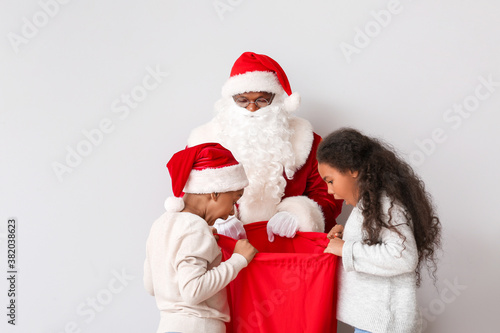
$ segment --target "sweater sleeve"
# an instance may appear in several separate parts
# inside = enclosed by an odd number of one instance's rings
[[[155,295],[153,285],[151,266],[148,255],[146,255],[146,258],[144,264],[144,274],[143,278],[144,286],[146,290],[149,294],[153,296]]]
[[[418,263],[418,252],[411,225],[404,215],[400,207],[395,206],[391,213],[392,217],[391,224],[396,226],[397,230],[402,234],[403,238],[395,231],[385,228],[381,232],[379,243],[372,245],[365,244],[360,241],[356,241],[348,240],[344,243],[342,253],[342,260],[344,268],[347,272],[352,271],[361,272],[384,277],[394,276],[405,273],[414,271]]]
[[[175,259],[175,264],[178,274],[178,282],[180,294],[185,302],[192,305],[200,303],[211,297],[228,285],[237,275],[241,269],[247,266],[247,260],[241,255],[235,253],[226,261],[219,264],[218,266],[208,269],[209,264],[213,262],[220,254],[220,250],[212,234],[208,230],[192,230],[186,234],[181,240],[180,247]]]

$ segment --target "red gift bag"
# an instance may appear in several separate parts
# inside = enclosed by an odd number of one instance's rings
[[[324,233],[300,232],[292,239],[275,236],[274,242],[268,242],[266,227],[267,222],[257,222],[245,226],[249,242],[260,251],[247,268],[243,269],[228,287],[228,299],[231,310],[231,321],[227,326],[227,333],[277,333],[281,332],[294,333],[336,333],[336,315],[337,285],[336,278],[337,256],[323,252],[329,241]],[[221,248],[224,261],[232,255],[237,240],[221,235],[218,243]]]

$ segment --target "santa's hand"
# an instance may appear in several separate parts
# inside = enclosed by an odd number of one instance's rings
[[[286,211],[276,213],[268,222],[267,225],[268,240],[273,243],[274,239],[274,234],[276,234],[283,237],[292,238],[294,237],[298,229],[298,222],[296,216]]]
[[[245,239],[247,238],[245,230],[241,221],[234,216],[230,216],[228,219],[224,220],[219,218],[215,221],[214,226],[217,230],[217,233],[223,235],[236,239]]]

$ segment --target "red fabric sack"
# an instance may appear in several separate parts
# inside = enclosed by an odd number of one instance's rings
[[[245,226],[249,242],[260,251],[247,268],[243,269],[228,287],[228,299],[231,310],[231,321],[227,326],[227,333],[277,333],[281,332],[292,333],[336,333],[337,322],[336,317],[337,285],[336,278],[337,256],[323,252],[329,241],[324,233],[300,232],[292,239],[275,236],[274,242],[268,242],[266,227],[267,222],[257,222]],[[220,235],[218,243],[221,248],[224,261],[232,255],[236,243],[234,239]]]

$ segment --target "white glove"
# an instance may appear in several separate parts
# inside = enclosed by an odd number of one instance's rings
[[[223,235],[237,239],[235,240],[242,239],[246,239],[247,237],[245,230],[241,221],[234,216],[229,216],[227,220],[224,220],[220,218],[216,220],[213,226],[217,229],[217,233]]]
[[[283,211],[277,213],[268,221],[267,226],[268,240],[273,243],[274,239],[274,234],[276,234],[283,237],[292,238],[294,237],[298,229],[298,222],[296,216],[288,212]]]

